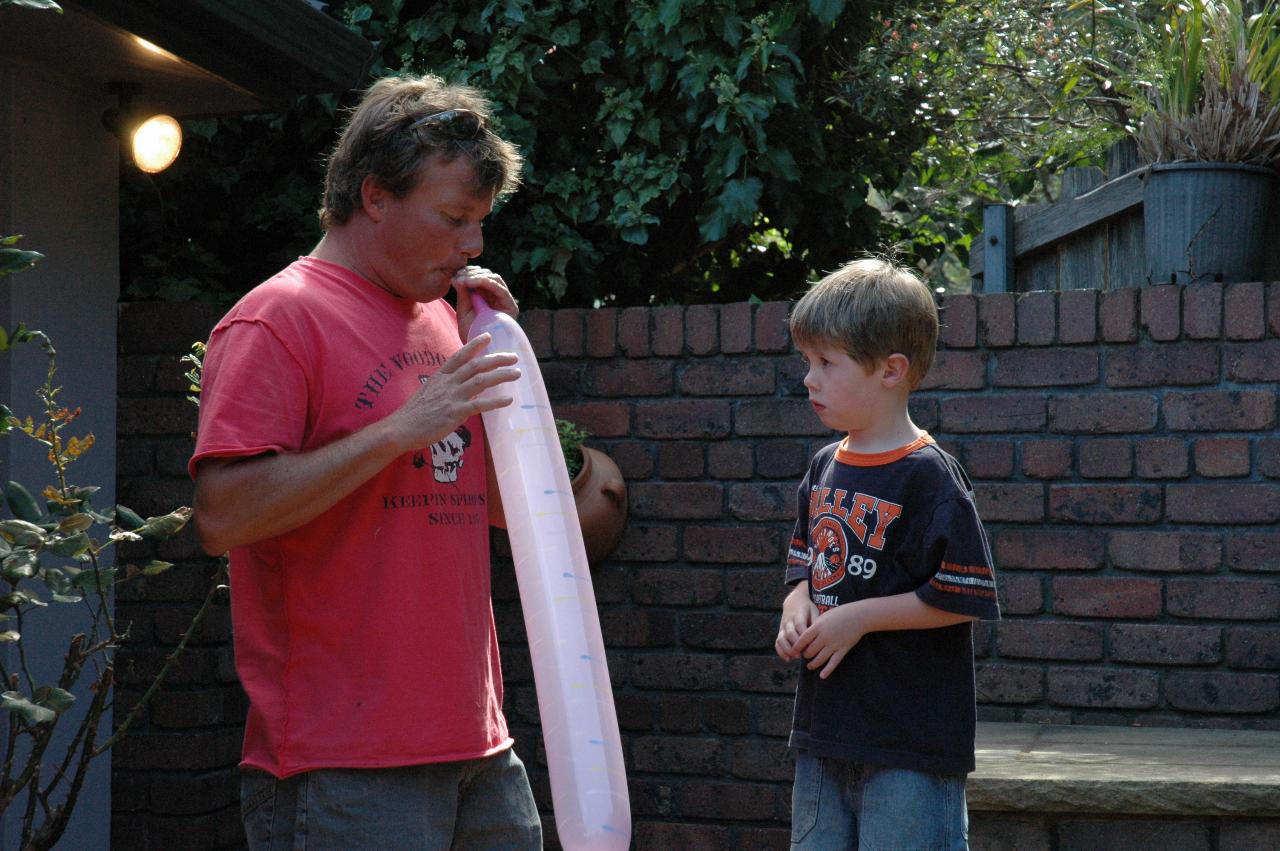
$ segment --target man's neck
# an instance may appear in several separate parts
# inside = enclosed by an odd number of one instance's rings
[[[308,256],[344,267],[381,288],[390,292],[378,279],[373,270],[364,260],[360,249],[361,241],[356,234],[352,232],[350,224],[333,228],[325,233]]]

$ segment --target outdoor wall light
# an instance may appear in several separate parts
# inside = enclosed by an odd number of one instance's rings
[[[182,132],[179,123],[170,115],[158,114],[147,117],[140,114],[132,108],[132,98],[142,89],[138,83],[114,82],[109,84],[110,89],[117,94],[120,106],[104,111],[102,118],[103,124],[119,139],[130,161],[142,171],[151,174],[163,171],[176,160],[182,146]]]
[[[157,114],[147,119],[134,130],[132,136],[132,149],[133,161],[141,171],[148,173],[158,173],[169,167],[176,159],[180,151],[182,142],[182,132],[179,123],[171,116],[164,114]]]

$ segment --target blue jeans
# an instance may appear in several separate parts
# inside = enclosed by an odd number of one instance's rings
[[[482,759],[385,769],[326,769],[307,772],[281,780],[258,770],[245,770],[241,784],[241,810],[248,846],[253,851],[392,851],[438,851],[442,849],[542,849],[541,823],[523,764],[511,749]]]
[[[963,851],[968,848],[967,837],[968,825],[964,775],[951,776],[830,759],[797,752],[792,803],[792,851]]]

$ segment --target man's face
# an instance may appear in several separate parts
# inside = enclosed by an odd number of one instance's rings
[[[376,250],[372,252],[374,281],[397,296],[419,302],[431,301],[447,295],[454,273],[483,252],[482,221],[492,210],[495,195],[484,190],[476,191],[474,165],[463,156],[447,162],[434,155],[424,163],[422,176],[414,189],[401,199],[384,192],[375,197],[381,217],[375,232]]]

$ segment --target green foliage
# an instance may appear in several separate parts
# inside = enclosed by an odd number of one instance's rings
[[[583,464],[581,449],[585,440],[590,437],[590,433],[570,421],[562,419],[555,419],[560,444],[570,479],[574,478],[582,468]]]
[[[192,367],[184,374],[189,383],[189,391],[194,394],[186,398],[199,407],[202,387],[203,360],[207,350],[206,344],[202,341],[195,341],[191,347],[191,351],[179,360],[183,363],[188,364]]]
[[[49,482],[35,495],[22,483],[10,480],[3,485],[3,503],[11,517],[0,519],[0,619],[7,628],[0,631],[0,643],[14,646],[17,652],[0,654],[0,718],[7,720],[0,780],[0,815],[25,795],[20,817],[23,849],[54,848],[68,823],[91,761],[109,749],[130,726],[186,644],[185,638],[148,689],[105,741],[99,739],[100,725],[110,717],[114,655],[129,631],[115,621],[110,591],[116,584],[140,576],[157,575],[173,565],[154,559],[143,565],[112,566],[109,549],[120,541],[165,540],[182,531],[193,513],[187,506],[145,520],[124,506],[97,508],[92,501],[101,488],[72,483],[72,466],[95,445],[93,433],[74,434],[82,411],[63,404],[56,379],[56,351],[46,334],[19,325],[10,330],[0,329],[0,353],[25,343],[36,343],[48,358],[44,382],[36,389],[37,411],[22,418],[0,403],[0,436],[29,442],[49,462]],[[82,629],[69,637],[60,669],[45,670],[27,650],[29,626],[51,607],[72,606],[85,615]],[[50,749],[55,731],[63,722],[74,727],[62,754]],[[87,673],[87,706],[79,713],[67,713],[77,701],[74,689]],[[191,624],[196,626],[213,600],[212,590]],[[47,628],[29,633],[49,640]],[[17,238],[0,238],[0,245],[11,246]]]
[[[883,213],[891,240],[940,287],[966,289],[968,249],[972,235],[981,232],[982,204],[990,202],[1053,201],[1057,190],[1056,176],[1067,166],[1101,165],[1107,147],[1134,130],[1133,103],[1141,98],[1149,56],[1149,35],[1160,12],[1160,4],[1134,0],[943,0],[916,4],[901,16],[881,20],[869,46],[841,76],[838,97],[872,117],[894,105],[878,101],[875,94],[893,83],[919,92],[914,119],[931,129],[900,182],[874,179],[870,202]],[[868,79],[884,81],[879,85],[863,85]]]
[[[13,247],[22,237],[18,235],[11,236],[0,236],[0,277],[29,268],[45,256],[38,252],[21,250]]]
[[[139,575],[153,575],[171,565],[153,560],[144,566],[110,566],[107,551],[119,541],[164,540],[180,532],[191,517],[190,507],[143,520],[123,505],[99,510],[92,502],[98,487],[71,484],[70,467],[95,445],[93,434],[70,434],[82,411],[64,406],[55,383],[56,351],[44,333],[19,328],[4,334],[4,350],[19,342],[37,342],[47,355],[48,369],[44,383],[38,389],[39,413],[20,418],[7,406],[0,406],[0,434],[28,438],[49,461],[52,481],[39,492],[44,505],[21,483],[9,480],[3,487],[3,501],[12,519],[0,519],[0,616],[13,626],[0,633],[0,640],[19,649],[0,664],[0,677],[6,690],[0,696],[0,709],[7,710],[8,732],[0,783],[0,813],[24,793],[28,796],[22,819],[24,848],[50,848],[57,842],[69,817],[89,763],[106,750],[132,721],[132,713],[105,743],[98,740],[99,727],[110,706],[113,655],[125,636],[115,621],[109,592],[113,585]],[[84,631],[71,637],[60,671],[39,670],[23,648],[29,624],[50,606],[73,606],[88,613]],[[56,757],[57,772],[42,766],[55,729],[76,699],[72,690],[86,672],[91,678],[89,706],[73,724],[77,729],[65,755]]]
[[[475,85],[493,97],[499,131],[519,144],[528,160],[524,188],[490,219],[483,263],[503,272],[523,303],[532,306],[628,305],[791,297],[811,278],[879,242],[880,214],[865,203],[869,184],[893,186],[925,132],[914,114],[918,93],[887,78],[866,80],[866,98],[885,107],[872,115],[839,96],[838,80],[877,32],[870,23],[898,10],[900,0],[716,0],[644,0],[637,2],[570,0],[492,0],[488,2],[384,0],[333,4],[328,8],[380,48],[372,74],[427,71]],[[154,179],[132,175],[124,209],[125,281],[131,298],[234,297],[313,245],[322,158],[334,135],[333,100],[308,97],[286,115],[223,120],[198,126],[176,167]]]

